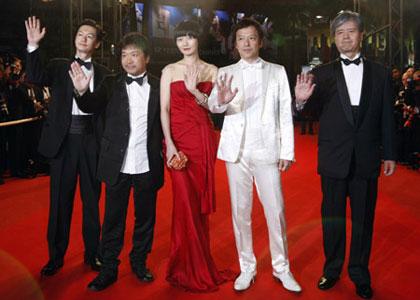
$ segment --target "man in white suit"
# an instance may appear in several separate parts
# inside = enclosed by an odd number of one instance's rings
[[[273,276],[282,282],[285,289],[300,293],[301,288],[292,275],[289,267],[283,199],[280,180],[280,171],[286,171],[290,166],[294,158],[294,141],[290,91],[287,77],[284,67],[264,61],[259,56],[263,35],[260,24],[251,19],[243,19],[234,27],[235,46],[242,60],[237,63],[220,69],[217,82],[208,100],[209,109],[213,112],[221,113],[226,112],[218,152],[218,158],[225,161],[228,175],[232,209],[234,231],[241,272],[234,284],[234,289],[240,291],[248,289],[256,277],[256,260],[253,250],[251,220],[253,181],[255,183],[260,200],[263,206],[268,227],[273,271]]]

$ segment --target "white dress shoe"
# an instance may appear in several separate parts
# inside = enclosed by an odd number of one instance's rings
[[[302,289],[295,279],[290,271],[285,271],[287,272],[279,273],[273,272],[273,276],[280,281],[285,289],[294,292],[300,292],[303,290]]]
[[[235,281],[234,286],[234,290],[239,291],[243,291],[249,288],[251,284],[255,281],[256,272],[255,271],[253,272],[241,272],[241,273],[237,278]]]

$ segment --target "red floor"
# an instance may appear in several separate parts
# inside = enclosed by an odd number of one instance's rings
[[[353,286],[345,271],[336,287],[326,292],[319,291],[316,287],[317,278],[321,275],[323,259],[320,214],[320,197],[319,178],[316,174],[316,137],[296,135],[296,164],[283,176],[289,249],[292,271],[304,290],[299,296],[285,291],[280,284],[272,280],[266,227],[261,206],[255,203],[253,215],[254,247],[258,260],[258,275],[255,284],[245,293],[234,293],[231,282],[221,286],[219,291],[209,294],[191,294],[169,286],[164,279],[169,248],[171,216],[171,193],[169,176],[158,198],[156,234],[153,250],[148,263],[156,276],[155,283],[141,284],[129,270],[128,253],[131,241],[133,219],[132,202],[130,208],[125,247],[120,257],[122,261],[118,282],[103,292],[95,293],[87,290],[86,285],[96,274],[83,265],[83,248],[81,234],[80,200],[76,198],[70,244],[63,269],[51,278],[40,279],[39,270],[47,260],[46,230],[48,207],[48,177],[40,177],[31,180],[9,179],[0,188],[0,299],[49,299],[172,299],[270,299],[356,299]],[[375,299],[397,300],[402,299],[419,299],[420,265],[419,251],[420,241],[420,173],[400,167],[395,175],[388,178],[381,177],[371,263],[371,270]],[[211,218],[212,251],[216,262],[220,268],[230,268],[238,272],[238,266],[232,231],[227,181],[223,162],[217,161],[217,211]]]

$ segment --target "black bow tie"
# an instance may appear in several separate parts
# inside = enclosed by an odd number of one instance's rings
[[[357,57],[359,58],[353,60],[345,59],[340,57],[340,60],[347,66],[353,63],[356,65],[359,65],[361,61],[361,56]]]
[[[86,69],[90,70],[92,66],[92,62],[86,62],[79,58],[75,58],[75,60],[80,66],[84,66]]]
[[[142,86],[144,79],[146,75],[146,74],[141,77],[135,78],[134,78],[127,76],[126,78],[126,82],[129,86],[132,82],[136,82],[140,86]]]

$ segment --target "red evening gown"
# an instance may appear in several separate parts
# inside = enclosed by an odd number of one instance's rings
[[[171,83],[170,92],[170,121],[171,135],[177,150],[185,153],[188,158],[187,167],[179,171],[171,169],[173,196],[173,209],[170,254],[166,280],[174,286],[193,292],[208,292],[217,290],[219,284],[234,278],[231,271],[219,271],[216,267],[210,252],[208,215],[215,210],[214,168],[216,159],[217,141],[210,118],[206,109],[197,104],[193,95],[187,90],[183,81],[176,81]],[[212,82],[200,82],[197,87],[201,92],[209,94],[212,88]]]

